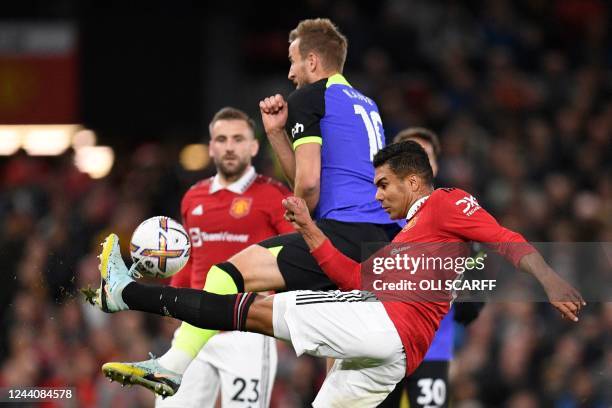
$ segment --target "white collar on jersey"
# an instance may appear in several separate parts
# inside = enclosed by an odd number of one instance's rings
[[[413,218],[413,217],[419,209],[427,200],[430,196],[428,195],[417,200],[410,208],[407,214],[406,219],[408,221]]]
[[[251,185],[257,176],[257,175],[253,166],[249,166],[249,167],[245,172],[239,179],[232,183],[226,186],[223,186],[220,181],[220,177],[218,173],[214,176],[209,192],[212,194],[223,189],[226,189],[237,194],[243,194]]]

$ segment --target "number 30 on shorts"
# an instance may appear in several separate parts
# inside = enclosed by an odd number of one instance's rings
[[[417,403],[424,407],[433,407],[442,406],[446,400],[446,384],[442,379],[422,378],[417,383],[420,389],[420,394],[417,398]]]

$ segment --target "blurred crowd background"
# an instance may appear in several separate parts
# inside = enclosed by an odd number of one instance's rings
[[[178,17],[189,15],[189,24],[206,25],[200,49],[179,48],[177,52],[198,54],[183,60],[197,62],[201,76],[186,67],[186,79],[198,90],[172,91],[172,102],[183,115],[145,113],[135,106],[133,122],[129,120],[129,105],[151,107],[151,95],[163,100],[174,83],[148,84],[155,89],[139,101],[133,96],[147,87],[142,81],[128,91],[130,75],[114,78],[92,68],[92,46],[102,41],[91,33],[93,6],[77,6],[68,1],[28,2],[38,7],[34,17],[76,18],[83,58],[78,85],[81,93],[77,119],[97,131],[99,140],[115,148],[116,159],[110,175],[95,180],[75,169],[71,150],[51,158],[31,157],[22,152],[0,159],[0,254],[2,261],[0,280],[0,386],[75,386],[79,397],[72,407],[147,407],[153,403],[147,390],[121,388],[103,378],[99,365],[108,360],[143,360],[149,351],[159,355],[167,349],[176,321],[129,312],[111,316],[100,313],[83,302],[76,289],[96,283],[98,244],[109,231],[117,232],[125,245],[135,227],[147,217],[161,214],[179,218],[180,197],[196,181],[212,174],[213,168],[190,172],[179,165],[178,155],[183,145],[204,140],[210,113],[227,104],[247,110],[258,121],[257,100],[276,91],[287,95],[293,87],[286,79],[287,32],[302,18],[325,16],[332,18],[349,39],[349,55],[345,72],[349,82],[379,103],[388,142],[397,131],[409,126],[426,126],[438,132],[443,143],[438,186],[458,186],[470,192],[504,224],[534,241],[612,241],[612,45],[609,2],[593,0],[469,1],[386,0],[380,2],[310,1],[291,8],[271,5],[271,12],[246,4],[235,20],[227,9],[211,15],[201,8],[191,14],[187,5],[179,1]],[[455,359],[451,365],[452,407],[612,407],[612,303],[590,302],[577,325],[561,320],[546,303],[489,304],[469,328],[457,327]],[[308,407],[324,377],[324,362],[308,357],[296,359],[291,349],[281,345],[277,380],[273,398],[273,407]],[[136,60],[124,46],[125,60],[102,50],[99,64],[105,68],[119,64],[115,71],[137,72],[124,63]],[[259,172],[279,177],[270,149],[263,149],[255,162]],[[116,79],[120,85],[106,92],[97,84],[96,71],[105,85]],[[162,6],[143,17],[160,18],[168,10]],[[166,32],[165,26],[149,23],[158,39]],[[27,17],[26,11],[13,6],[16,17]],[[142,67],[146,82],[154,76]],[[156,105],[165,112],[165,101]],[[124,84],[128,98],[121,97]],[[156,128],[146,127],[148,118]]]

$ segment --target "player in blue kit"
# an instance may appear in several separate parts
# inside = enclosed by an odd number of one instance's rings
[[[347,49],[347,40],[329,19],[303,20],[289,35],[289,57],[291,64],[288,78],[298,86],[286,101],[279,94],[260,101],[260,109],[265,130],[295,195],[305,200],[319,227],[342,253],[359,263],[370,254],[361,249],[364,242],[385,243],[399,229],[375,199],[373,156],[384,146],[384,132],[376,104],[353,87],[342,75]],[[203,290],[219,294],[230,294],[248,291],[276,291],[306,289],[323,290],[336,288],[311,255],[302,235],[295,233],[272,238],[248,247],[224,262],[210,267]],[[182,345],[189,344],[190,353],[173,345],[163,358],[175,359],[180,363],[173,366],[185,366],[217,331],[199,329],[184,322],[179,331]],[[182,373],[170,371],[156,360],[137,363],[118,363],[122,373],[129,373],[131,367],[140,367],[131,371],[134,377],[142,375],[142,367],[149,367],[146,375],[150,382],[166,383],[163,387],[151,386],[153,391],[178,389]],[[137,383],[128,375],[122,382]]]
[[[266,133],[278,157],[286,177],[293,186],[295,194],[304,199],[321,228],[332,235],[340,245],[339,249],[353,259],[362,259],[362,244],[366,242],[385,242],[399,230],[380,205],[370,197],[374,191],[371,181],[374,175],[371,163],[376,152],[384,146],[384,132],[380,115],[374,101],[353,88],[341,73],[346,55],[346,40],[328,19],[303,20],[290,35],[289,58],[291,63],[289,78],[297,87],[286,102],[280,94],[267,98],[259,104]],[[311,257],[301,235],[274,237],[259,244],[266,248],[284,248],[278,253],[277,261],[286,289],[330,289],[330,282]]]

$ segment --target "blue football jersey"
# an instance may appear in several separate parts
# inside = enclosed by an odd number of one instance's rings
[[[430,347],[424,358],[424,361],[448,361],[452,360],[453,356],[454,328],[454,310],[452,307],[443,320],[442,320]]]
[[[376,189],[373,183],[374,173],[372,162],[374,155],[384,146],[385,138],[381,117],[375,102],[352,87],[341,74],[337,74],[329,78],[321,80],[298,89],[288,97],[288,118],[286,129],[292,141],[294,149],[305,143],[321,143],[321,169],[319,202],[314,215],[317,220],[324,218],[347,222],[361,222],[381,224],[389,224],[393,222],[375,199]]]

